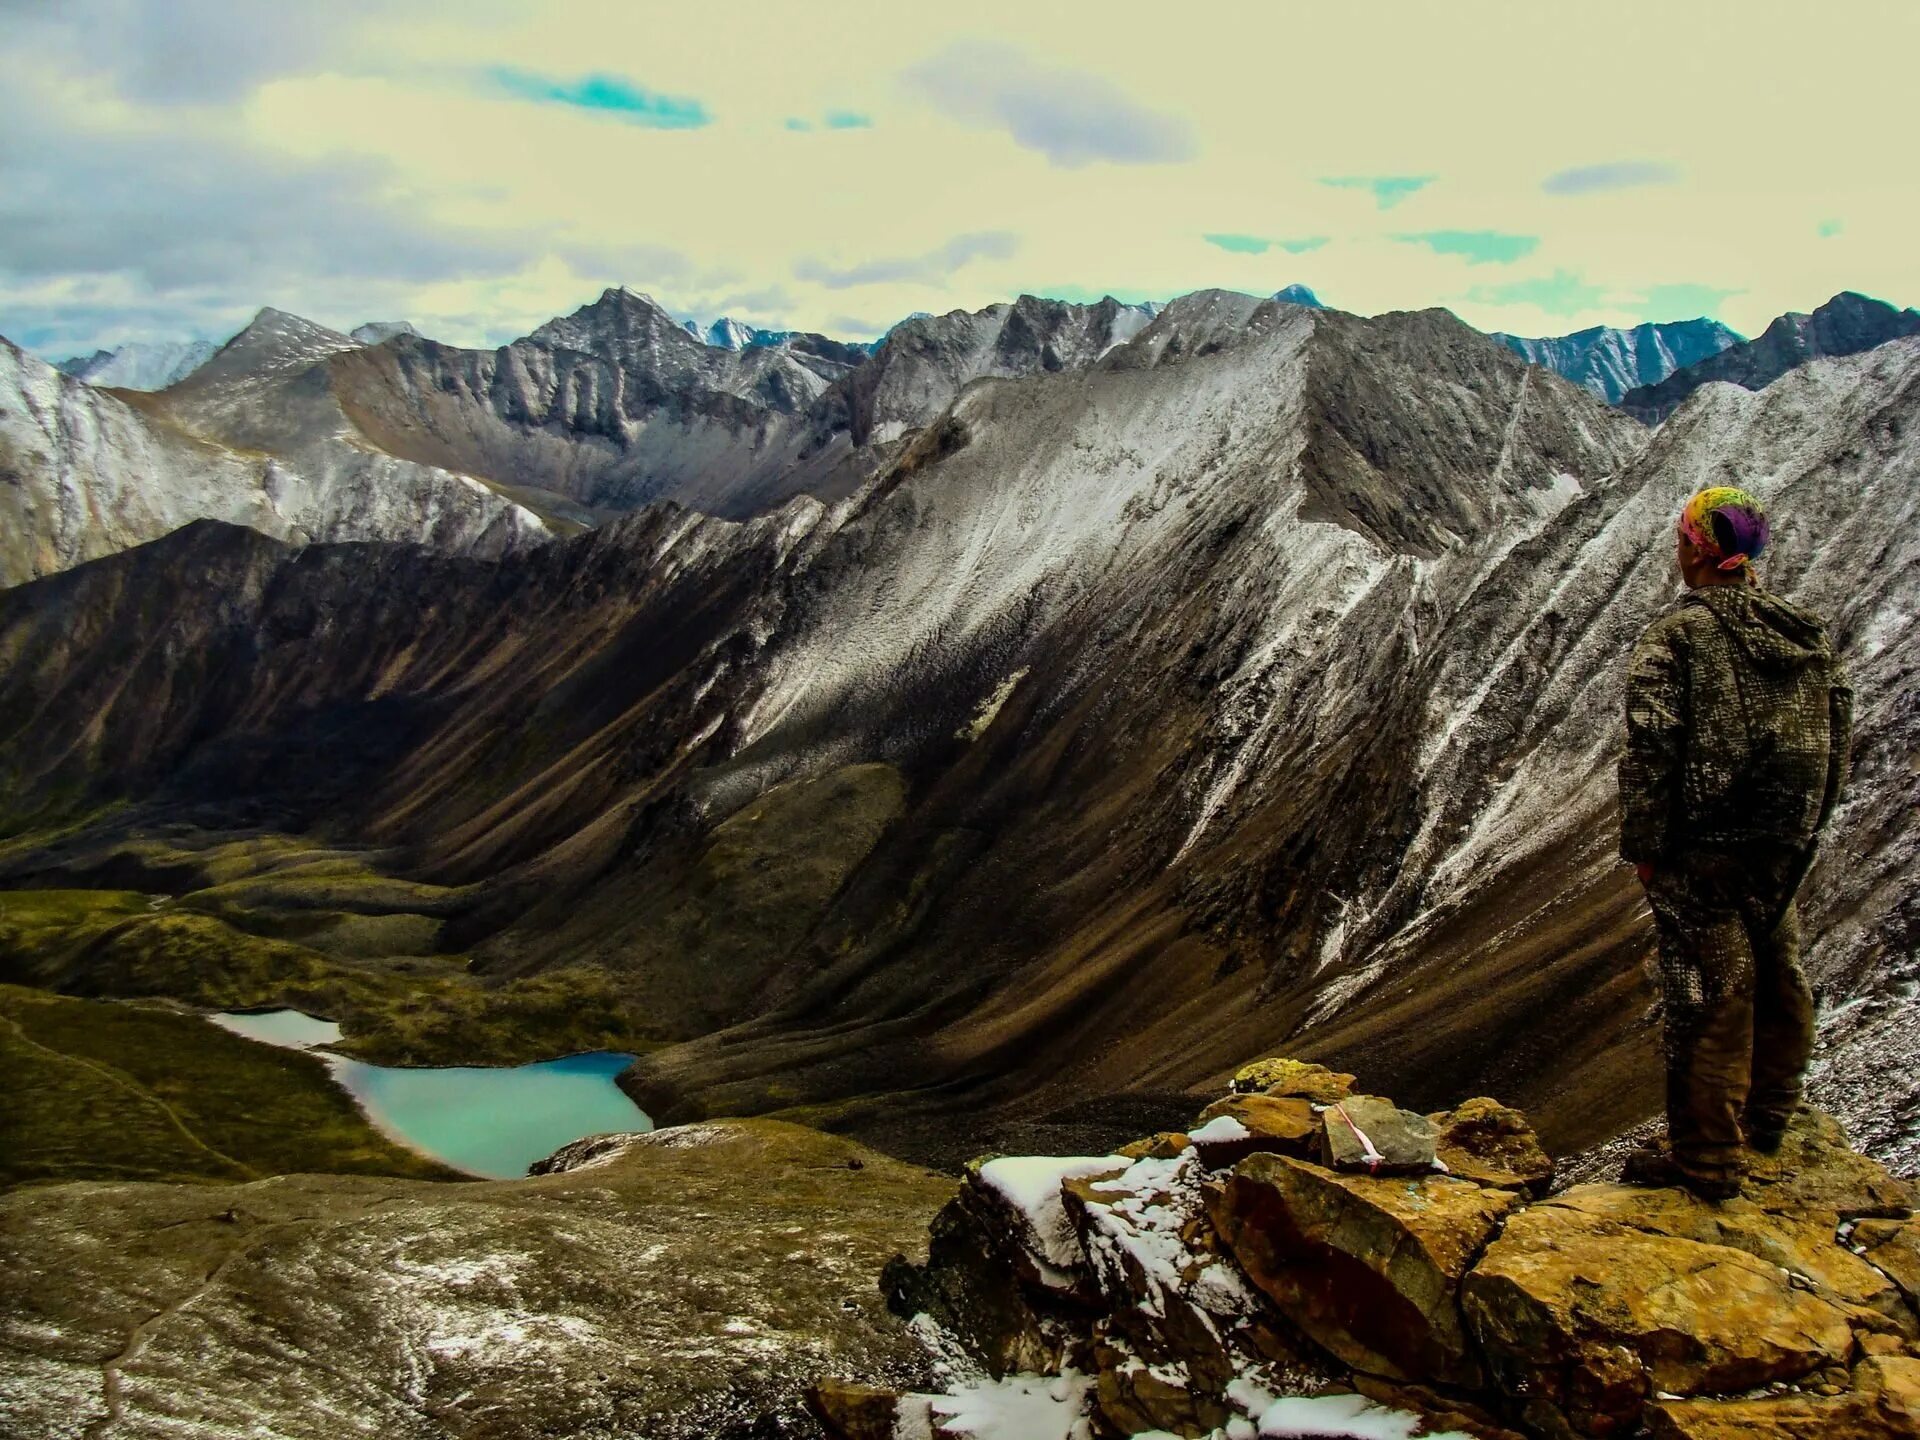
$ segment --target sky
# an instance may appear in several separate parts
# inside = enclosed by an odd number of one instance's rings
[[[1027,292],[1067,299],[1161,299],[1211,285],[1264,294],[1295,282],[1358,314],[1443,305],[1477,327],[1535,336],[1707,314],[1746,334],[1849,288],[1905,305],[1920,301],[1920,212],[1910,99],[1920,8],[1909,0],[1576,2],[1569,0],[1263,0],[1253,3],[1033,0],[654,3],[650,0],[330,0],[326,6],[247,0],[0,0],[0,333],[52,359],[130,340],[224,339],[266,304],[338,327],[401,317],[450,344],[499,345],[619,284],[651,294],[676,314],[870,339],[910,312],[977,308]]]

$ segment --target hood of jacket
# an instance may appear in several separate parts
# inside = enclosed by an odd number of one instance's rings
[[[1786,671],[1831,658],[1833,652],[1821,618],[1756,585],[1721,585],[1704,587],[1689,592],[1682,602],[1707,608],[1734,639],[1737,646],[1757,668],[1770,671]]]

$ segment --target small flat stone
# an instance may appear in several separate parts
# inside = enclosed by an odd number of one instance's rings
[[[1424,1116],[1400,1109],[1380,1097],[1357,1096],[1326,1109],[1319,1115],[1322,1162],[1336,1169],[1376,1174],[1431,1172],[1435,1167],[1438,1135],[1434,1124]]]

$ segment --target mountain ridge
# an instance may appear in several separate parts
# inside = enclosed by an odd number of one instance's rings
[[[1660,424],[1701,386],[1719,380],[1757,391],[1808,360],[1857,353],[1891,340],[1920,332],[1920,310],[1902,310],[1853,291],[1843,291],[1809,314],[1790,312],[1775,319],[1760,336],[1681,369],[1657,383],[1630,390],[1618,400],[1623,410],[1648,424]]]

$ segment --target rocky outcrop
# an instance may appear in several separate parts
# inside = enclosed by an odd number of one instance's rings
[[[1739,1198],[1715,1205],[1678,1190],[1584,1183],[1542,1199],[1551,1167],[1522,1114],[1483,1096],[1432,1118],[1452,1173],[1379,1175],[1364,1155],[1324,1165],[1272,1147],[1232,1157],[1198,1143],[1210,1125],[1288,1099],[1239,1093],[1211,1106],[1193,1144],[1165,1158],[999,1159],[973,1169],[943,1215],[996,1215],[957,1247],[936,1245],[924,1267],[899,1260],[887,1272],[892,1305],[931,1338],[970,1354],[995,1383],[1085,1382],[1082,1421],[1095,1436],[1402,1435],[1443,1431],[1500,1440],[1613,1440],[1641,1434],[1695,1440],[1829,1436],[1866,1440],[1911,1436],[1920,1400],[1920,1316],[1912,1302],[1915,1191],[1851,1148],[1831,1118],[1809,1110],[1796,1118],[1781,1156],[1751,1165]],[[844,1440],[874,1440],[942,1403],[933,1396],[821,1385],[814,1410]],[[1046,1331],[1045,1366],[1023,1375],[1003,1339],[1011,1313]],[[961,1272],[984,1303],[920,1307]],[[1276,1060],[1257,1073],[1295,1081],[1320,1078]]]

